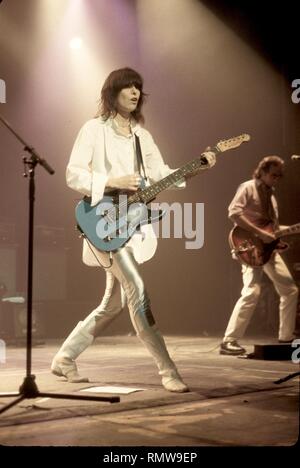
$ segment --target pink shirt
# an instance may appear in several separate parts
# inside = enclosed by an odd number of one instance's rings
[[[278,223],[278,206],[274,194],[274,189],[267,187],[260,179],[252,179],[241,184],[229,206],[228,210],[230,219],[235,222],[234,216],[244,215],[250,222],[261,228],[272,221],[277,227]]]

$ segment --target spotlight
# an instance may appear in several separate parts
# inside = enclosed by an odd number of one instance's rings
[[[71,39],[69,43],[70,48],[75,49],[80,49],[82,45],[82,39],[79,37],[75,37]]]

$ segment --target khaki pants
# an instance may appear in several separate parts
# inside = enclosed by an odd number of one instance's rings
[[[234,308],[225,333],[223,341],[226,342],[240,339],[244,334],[254,311],[259,298],[260,292],[261,279],[264,271],[273,283],[276,290],[280,297],[279,318],[279,328],[278,339],[285,341],[293,339],[294,335],[298,293],[298,289],[285,263],[277,252],[263,267],[258,268],[242,265],[243,282],[244,286],[242,290],[241,295]]]

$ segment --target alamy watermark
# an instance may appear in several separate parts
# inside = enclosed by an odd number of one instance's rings
[[[125,239],[131,236],[138,227],[140,225],[151,223],[155,236],[163,238],[186,238],[185,249],[200,249],[204,244],[204,203],[183,203],[175,202],[171,204],[167,203],[152,203],[150,207],[143,203],[128,203],[127,195],[119,195],[118,204],[114,204],[109,200],[99,203],[96,209],[96,221],[94,227],[98,238],[111,240],[117,238]]]
[[[293,351],[291,358],[293,363],[298,364],[300,363],[300,339],[296,339],[292,342],[291,346],[297,348],[297,349]]]
[[[0,103],[6,103],[6,84],[4,80],[2,79],[0,79]]]
[[[188,239],[185,243],[185,248],[189,250],[192,249],[199,249],[203,247],[204,243],[204,203],[183,203],[175,202],[171,204],[164,202],[162,203],[152,203],[152,210],[160,210],[166,213],[162,218],[160,223],[153,223],[152,226],[155,233],[156,237],[167,238],[171,238],[172,235],[171,230],[171,226],[173,223],[173,238],[183,238]]]
[[[298,104],[300,101],[300,79],[294,79],[292,82],[292,88],[295,88],[291,95],[291,99],[294,104]]]

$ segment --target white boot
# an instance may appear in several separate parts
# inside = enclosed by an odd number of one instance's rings
[[[82,327],[82,323],[80,321],[64,342],[57,354],[55,356],[52,362],[51,369],[52,373],[58,376],[65,376],[69,382],[89,382],[88,378],[79,376],[75,360],[93,341],[94,337]]]
[[[170,357],[163,338],[159,331],[155,328],[149,327],[137,335],[143,343],[145,345],[155,361],[159,370],[159,373],[162,377],[162,384],[166,390],[179,393],[188,392],[189,390],[185,383],[182,380],[174,363]]]

